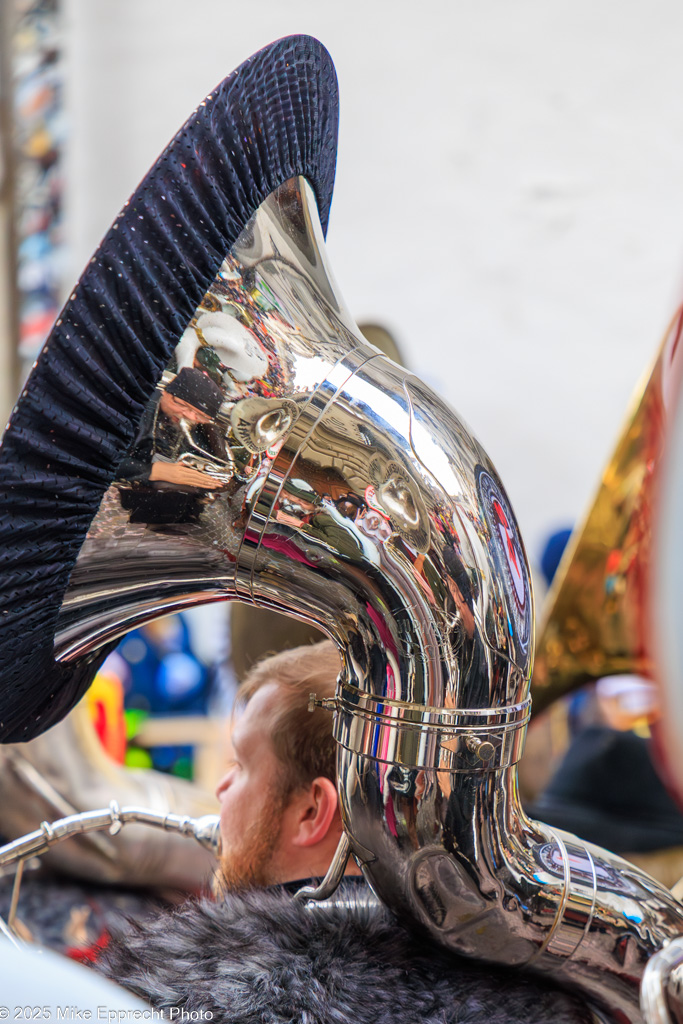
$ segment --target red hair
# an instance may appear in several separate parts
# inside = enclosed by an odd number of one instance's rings
[[[281,688],[282,698],[272,721],[271,738],[276,755],[281,764],[284,790],[288,793],[307,785],[320,776],[336,781],[336,743],[332,731],[332,712],[315,706],[312,712],[308,710],[310,693],[314,692],[318,698],[329,698],[334,696],[341,665],[339,655],[332,642],[327,640],[315,644],[294,648],[266,658],[258,663],[250,670],[240,688],[240,696],[247,702],[263,685],[274,682]]]

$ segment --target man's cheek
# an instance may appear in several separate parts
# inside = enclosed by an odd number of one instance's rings
[[[223,800],[220,817],[221,825],[221,831],[233,831],[238,824],[241,817],[241,806],[238,793],[235,788],[231,788],[230,794]]]
[[[233,815],[231,803],[230,801],[224,799],[221,804],[220,821],[220,829],[223,834],[229,830],[230,825]]]

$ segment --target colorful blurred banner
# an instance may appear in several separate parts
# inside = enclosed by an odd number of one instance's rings
[[[62,304],[61,281],[64,118],[62,95],[63,79],[60,0],[7,0],[13,4],[11,59],[12,65],[15,172],[15,200],[17,247],[17,277],[20,357],[26,371],[42,347]]]
[[[229,657],[227,608],[223,606],[202,609],[199,615],[186,612],[152,621],[126,635],[115,652],[106,659],[88,694],[91,715],[97,732],[107,752],[116,760],[134,768],[151,767],[187,778],[194,778],[195,742],[213,744],[216,731],[211,715],[221,719],[230,711],[236,688]],[[177,738],[147,745],[143,737],[150,734],[149,723],[160,719],[166,723],[164,733]],[[172,719],[178,723],[178,728],[172,727]]]

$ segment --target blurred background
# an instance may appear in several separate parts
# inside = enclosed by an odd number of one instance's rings
[[[672,0],[540,0],[409,3],[404,0],[349,0],[343,5],[304,0],[259,0],[258,4],[210,0],[1,0],[2,161],[0,167],[0,415],[4,419],[64,299],[125,199],[188,114],[211,88],[252,52],[281,35],[305,31],[319,37],[331,52],[340,79],[341,113],[337,180],[328,238],[330,258],[347,303],[358,320],[383,324],[397,339],[404,362],[451,401],[485,445],[507,486],[534,567],[540,564],[548,536],[580,519],[615,443],[632,391],[651,361],[680,297],[683,270],[683,64],[679,57],[683,7]],[[128,640],[130,659],[112,670],[129,679],[154,661],[155,686],[170,710],[191,714],[214,700],[228,704],[233,683],[224,611],[209,608],[200,618]],[[146,711],[144,682],[131,710]]]

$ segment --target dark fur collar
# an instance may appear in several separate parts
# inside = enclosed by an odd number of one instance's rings
[[[281,890],[265,890],[230,896],[220,902],[198,901],[143,924],[131,924],[128,934],[114,938],[99,966],[102,971],[159,1009],[181,1008],[187,1012],[200,1011],[215,1024],[405,1024],[586,1024],[594,1019],[580,1000],[535,979],[457,960],[398,925],[387,911],[306,909]]]

